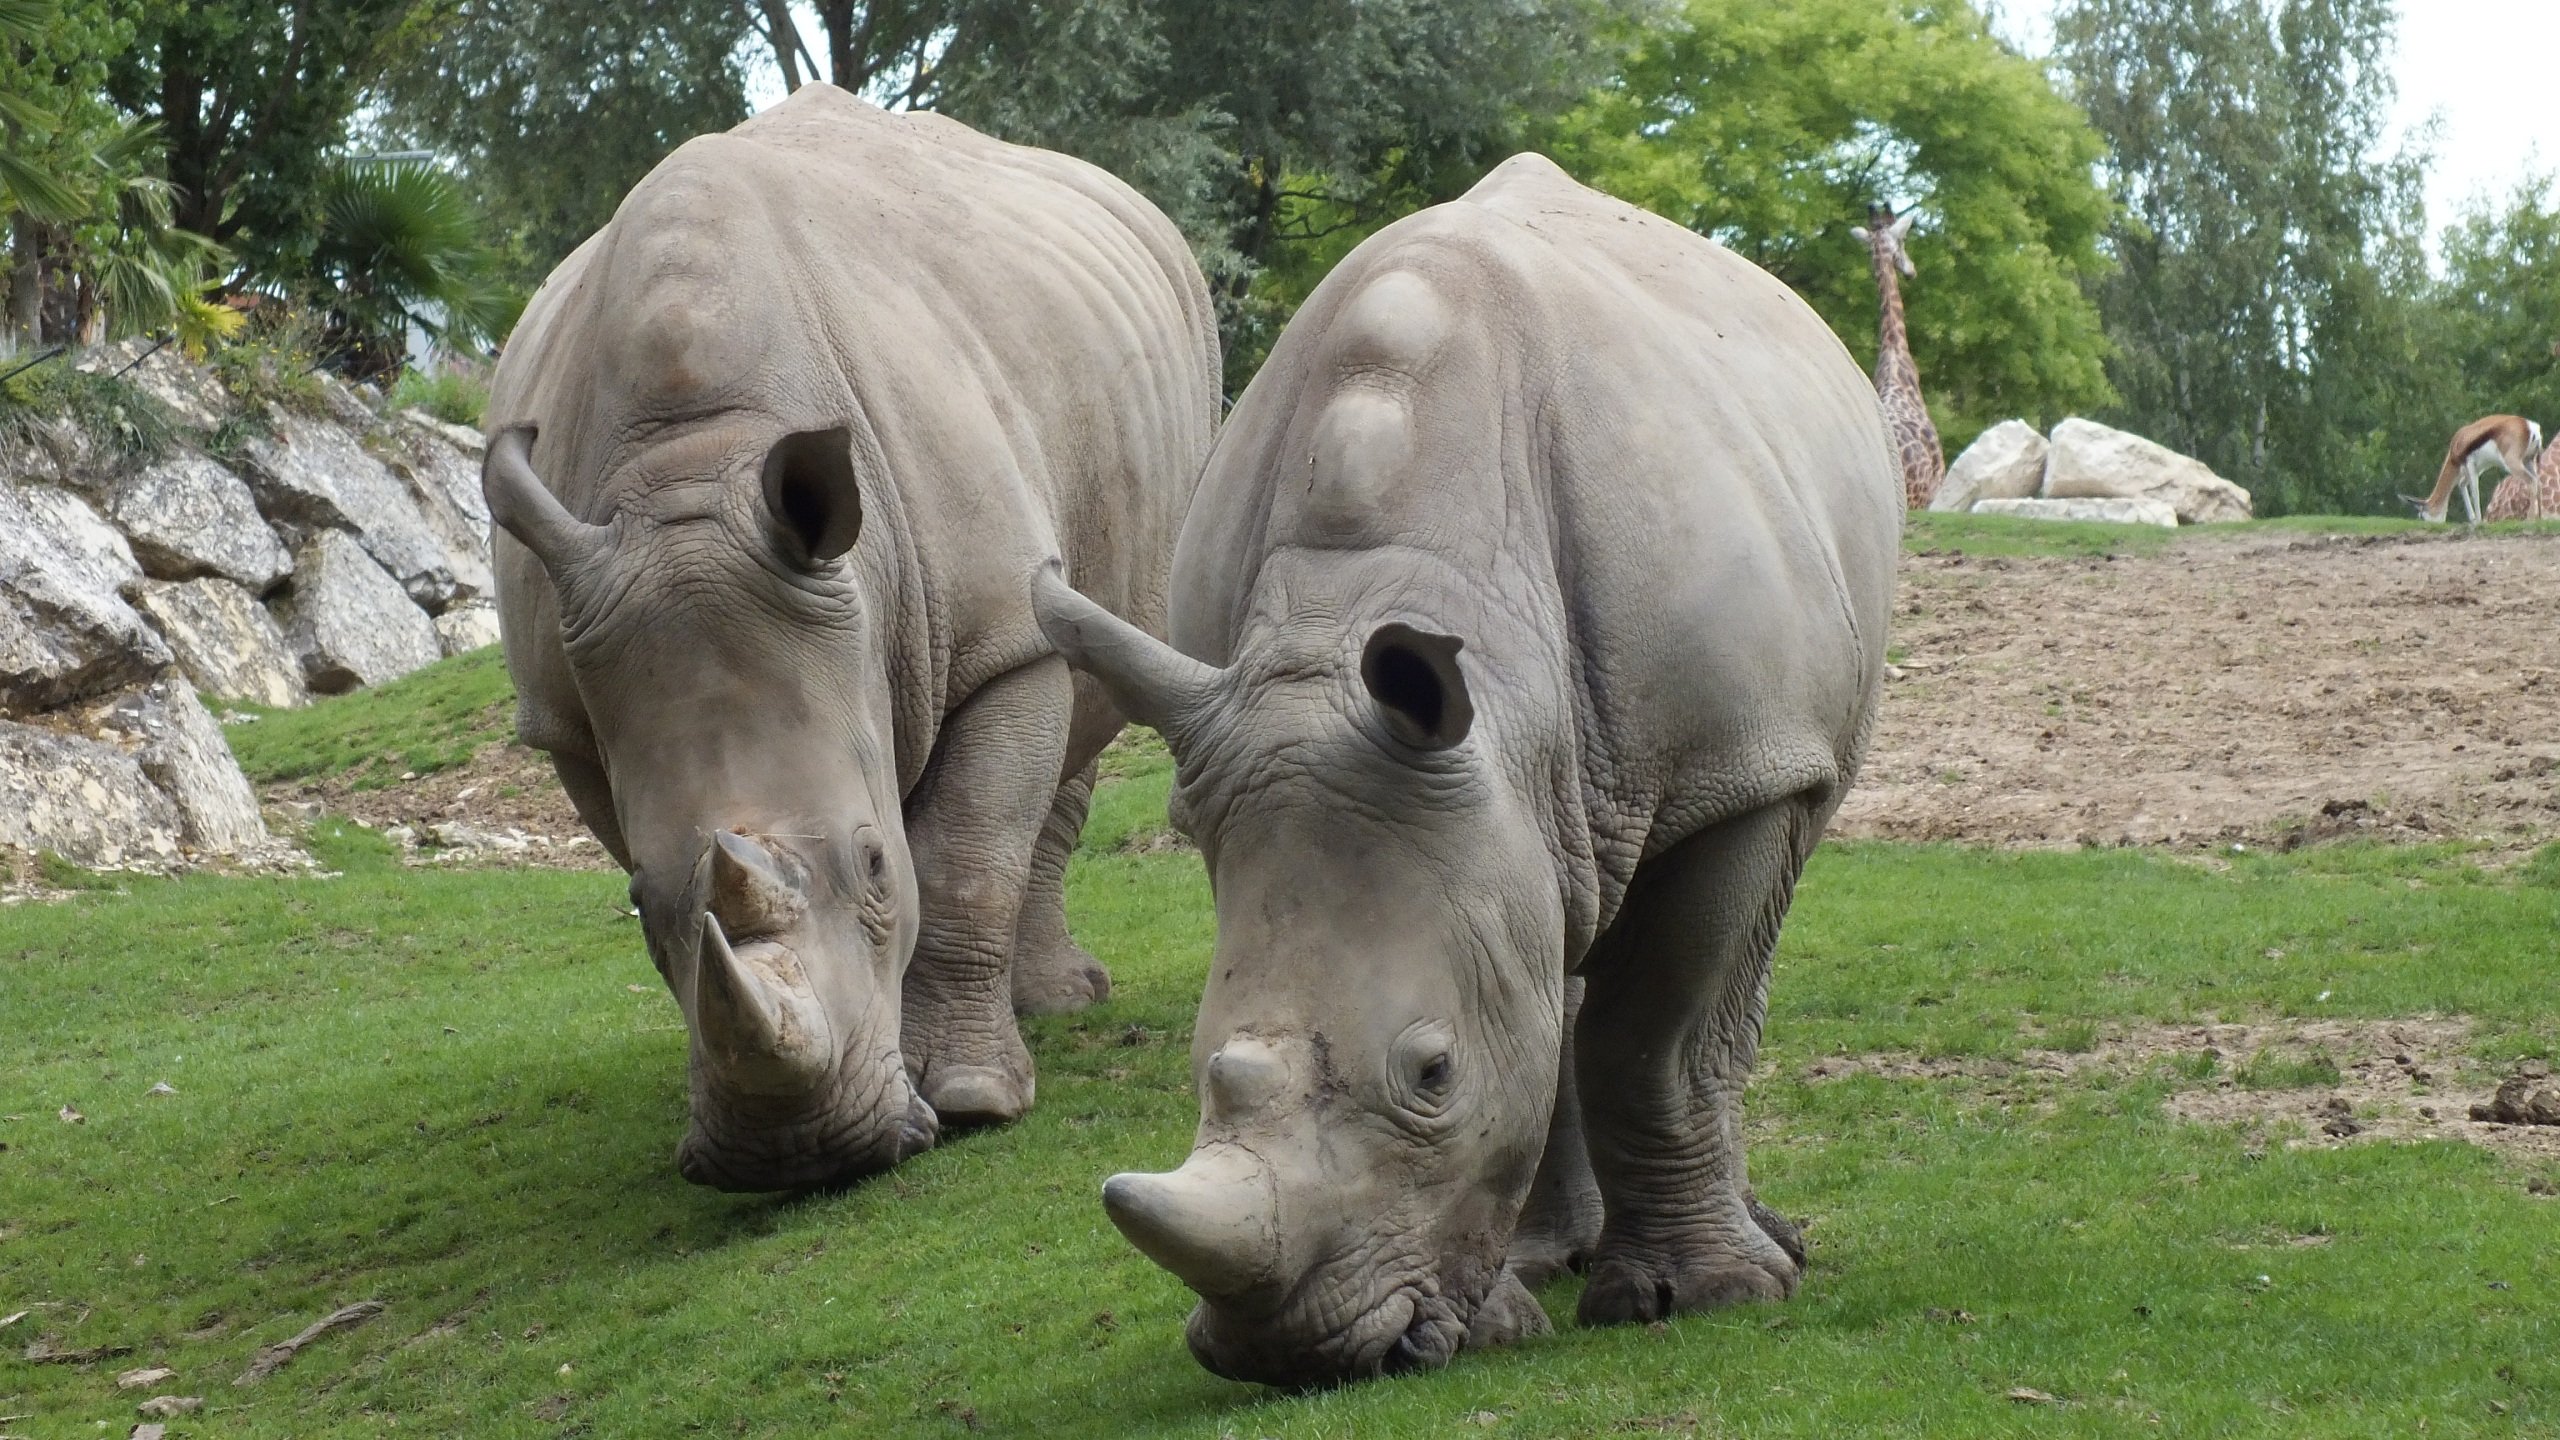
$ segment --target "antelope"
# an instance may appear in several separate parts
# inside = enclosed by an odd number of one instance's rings
[[[2404,495],[2429,523],[2443,523],[2447,516],[2450,495],[2459,480],[2468,523],[2478,524],[2482,515],[2479,490],[2481,473],[2494,463],[2508,475],[2531,475],[2545,441],[2539,424],[2516,415],[2502,414],[2483,417],[2460,428],[2452,437],[2434,489],[2423,502]]]

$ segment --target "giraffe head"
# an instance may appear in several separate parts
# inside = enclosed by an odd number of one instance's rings
[[[1904,213],[1897,220],[1888,207],[1881,204],[1870,204],[1869,225],[1853,226],[1852,233],[1855,238],[1868,246],[1877,259],[1896,268],[1905,276],[1916,276],[1916,270],[1908,254],[1904,243],[1916,218],[1917,210]]]

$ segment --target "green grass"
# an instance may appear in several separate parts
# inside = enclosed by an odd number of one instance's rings
[[[2026,517],[1964,513],[1913,512],[1905,517],[1904,548],[1915,553],[1957,553],[1988,557],[2070,557],[2150,555],[2194,538],[2258,535],[2388,536],[2432,531],[2446,534],[2448,527],[2401,517],[2310,515],[2165,529],[2153,526],[2033,519]],[[2560,521],[2506,522],[2478,527],[2478,533],[2490,535],[2560,535]],[[2471,528],[2455,524],[2450,532],[2461,533]]]
[[[111,1383],[124,1365],[175,1366],[162,1391],[209,1398],[173,1435],[716,1435],[1363,1436],[1668,1434],[1834,1436],[2526,1434],[2560,1425],[2560,1208],[2523,1188],[2542,1168],[2450,1143],[2299,1150],[2167,1119],[2160,1104],[2198,1065],[2009,1084],[1811,1078],[1824,1054],[2012,1055],[2131,1020],[2472,1014],[2485,1056],[2560,1050],[2560,996],[2547,964],[2560,890],[2450,848],[2245,854],[2215,868],[2141,852],[1995,853],[1868,844],[1827,847],[1807,875],[1772,990],[1767,1079],[1753,1090],[1754,1174],[1766,1199],[1814,1222],[1816,1265],[1796,1300],[1637,1330],[1574,1329],[1571,1281],[1547,1294],[1560,1334],[1430,1375],[1294,1397],[1216,1380],[1180,1344],[1189,1295],[1115,1236],[1095,1199],[1105,1174],[1176,1161],[1192,1132],[1187,1037],[1212,930],[1196,856],[1128,848],[1162,820],[1163,757],[1136,746],[1117,754],[1070,882],[1074,926],[1118,979],[1106,1006],[1028,1027],[1041,1068],[1039,1108],[1022,1124],[961,1139],[851,1192],[801,1200],[718,1196],[675,1177],[685,1036],[609,875],[400,869],[370,832],[324,824],[318,842],[339,880],[155,880],[0,915],[0,1315],[29,1309],[0,1344],[132,1345],[131,1356],[87,1367],[0,1362],[0,1416],[30,1438],[122,1434],[135,1399]],[[390,1308],[253,1388],[230,1383],[256,1351],[338,1305],[369,1297]],[[2013,1386],[2054,1394],[2056,1406],[2008,1401]]]
[[[260,783],[351,775],[357,788],[373,788],[396,781],[403,772],[428,773],[466,763],[480,746],[512,734],[512,692],[500,650],[490,647],[441,662],[381,686],[322,701],[302,710],[282,710],[234,701],[224,707],[258,716],[255,723],[230,725],[225,732],[246,774]]]
[[[390,392],[387,403],[392,411],[414,406],[447,423],[477,427],[481,424],[490,388],[487,368],[449,361],[424,369],[414,367],[403,371]]]

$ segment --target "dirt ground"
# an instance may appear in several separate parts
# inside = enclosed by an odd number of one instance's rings
[[[2328,1147],[2379,1140],[2457,1139],[2516,1156],[2560,1160],[2560,1125],[2502,1122],[2487,1108],[2504,1083],[2519,1079],[2527,1095],[2560,1088],[2546,1064],[2533,1061],[2493,1062],[2465,1053],[2473,1025],[2464,1017],[2422,1016],[2380,1021],[2284,1020],[2248,1023],[2124,1026],[2075,1051],[2029,1049],[2016,1061],[1966,1057],[1930,1058],[1898,1053],[1826,1056],[1806,1064],[1800,1078],[1815,1085],[1862,1074],[1895,1080],[1973,1082],[1995,1098],[2050,1106],[2056,1081],[2099,1070],[2125,1076],[2163,1070],[2179,1084],[2164,1108],[2181,1121],[2243,1128],[2257,1146]]]
[[[2357,835],[2406,840],[2472,836],[2518,852],[2560,834],[2560,537],[2477,538],[2453,529],[2420,535],[2185,537],[2156,556],[2009,558],[1924,553],[1905,557],[1892,641],[1896,663],[1866,771],[1835,824],[1835,835],[2031,846],[2239,843],[2287,845]],[[409,829],[426,857],[605,866],[540,756],[509,743],[488,745],[469,766],[383,789],[278,786],[270,803]]]
[[[2024,559],[1922,554],[1906,557],[1892,642],[1898,661],[1865,773],[1841,812],[1833,834],[2017,845],[2291,843],[2359,834],[2396,839],[2476,837],[2522,848],[2560,832],[2560,539],[2471,537],[2454,530],[2420,535],[2191,537],[2149,557]]]

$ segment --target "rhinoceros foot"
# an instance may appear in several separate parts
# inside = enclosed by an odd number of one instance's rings
[[[1549,1317],[1517,1272],[1507,1268],[1470,1320],[1463,1348],[1469,1350],[1485,1349],[1551,1333],[1553,1327]]]
[[[1784,1300],[1794,1292],[1801,1270],[1776,1244],[1753,1227],[1749,1246],[1701,1245],[1678,1255],[1602,1254],[1593,1260],[1578,1308],[1578,1318],[1585,1326],[1645,1322],[1757,1301]]]
[[[1008,1123],[1027,1113],[1033,1103],[1033,1083],[1027,1072],[1016,1073],[992,1067],[965,1065],[947,1065],[928,1068],[918,1088],[944,1127],[968,1127]]]
[[[1012,975],[1012,1006],[1018,1016],[1054,1015],[1078,1012],[1109,997],[1112,983],[1107,968],[1081,947],[1069,942],[1044,953],[1016,952]]]

